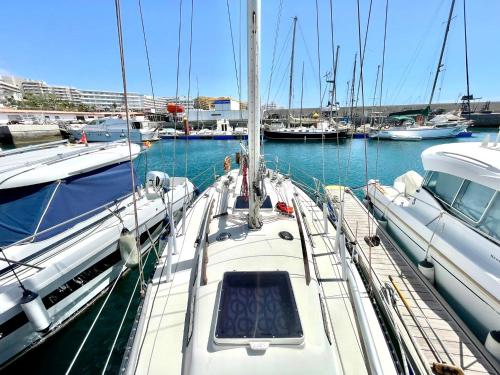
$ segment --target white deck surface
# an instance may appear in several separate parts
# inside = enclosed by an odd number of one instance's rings
[[[266,179],[266,189],[274,206],[279,199],[292,206],[292,198],[302,212],[303,230],[311,281],[307,283],[306,273],[297,218],[280,214],[274,209],[261,211],[264,225],[260,231],[248,231],[246,210],[233,210],[234,202],[241,189],[241,178],[236,178],[238,171],[231,171],[234,180],[227,189],[223,187],[224,176],[203,195],[188,213],[186,235],[178,234],[177,242],[178,252],[173,261],[173,278],[165,281],[166,249],[161,259],[148,292],[128,366],[128,372],[140,374],[204,374],[209,373],[220,374],[233,373],[244,374],[279,373],[296,374],[317,373],[340,374],[365,374],[369,372],[347,283],[341,280],[341,267],[334,248],[335,230],[329,223],[329,234],[324,234],[322,211],[300,190],[294,187],[289,180],[279,181]],[[248,345],[217,345],[213,340],[221,282],[225,271],[269,271],[280,270],[289,272],[304,334],[304,343],[300,345],[270,345],[266,351],[252,351]],[[203,273],[199,267],[197,279],[194,283],[196,292],[193,319],[190,314],[190,286],[193,282],[192,269],[195,264],[196,248],[195,243],[207,204],[211,206],[207,253],[206,285],[200,285]],[[387,374],[395,373],[382,333],[371,309],[373,339],[378,340],[377,351],[383,363],[387,364]],[[277,234],[285,229],[295,237],[291,242],[281,239]],[[231,232],[231,238],[224,241],[215,240],[220,232]],[[185,324],[192,318],[193,328],[192,335]],[[322,308],[326,317],[323,323]]]

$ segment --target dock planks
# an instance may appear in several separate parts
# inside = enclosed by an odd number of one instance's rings
[[[405,331],[407,339],[414,338],[420,352],[427,362],[428,371],[434,362],[438,362],[433,350],[437,353],[441,361],[460,367],[466,374],[499,374],[492,359],[486,354],[484,348],[455,314],[431,284],[426,280],[381,227],[371,214],[368,220],[368,211],[359,200],[347,189],[344,198],[344,220],[343,224],[348,238],[355,243],[355,248],[359,255],[359,262],[367,277],[371,273],[372,286],[374,293],[381,293],[381,289],[386,283],[391,284],[389,276],[391,276],[409,304],[421,328],[419,328],[399,297],[396,296],[399,321],[398,325]],[[363,237],[376,234],[380,237],[380,245],[370,248]],[[338,192],[338,187],[328,192],[333,198]],[[368,265],[371,251],[371,267]]]

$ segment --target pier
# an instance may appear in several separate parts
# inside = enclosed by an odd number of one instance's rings
[[[339,195],[343,195],[344,207],[343,229],[352,246],[352,251],[365,277],[366,281],[386,320],[392,321],[395,328],[393,333],[409,354],[408,361],[423,373],[440,373],[441,364],[451,365],[456,369],[451,373],[482,374],[498,374],[498,365],[495,360],[451,308],[430,282],[421,274],[410,260],[354,194],[346,188],[331,185],[326,191],[336,205],[340,202]],[[381,241],[371,241],[371,247],[365,239],[376,234]]]

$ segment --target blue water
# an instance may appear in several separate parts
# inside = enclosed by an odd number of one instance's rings
[[[391,184],[396,177],[411,169],[423,173],[420,155],[427,147],[446,142],[462,142],[481,141],[488,132],[492,138],[496,135],[497,129],[488,129],[474,132],[473,137],[445,140],[435,140],[415,142],[391,141],[374,141],[359,139],[341,141],[337,148],[336,143],[268,142],[263,143],[265,158],[271,168],[277,164],[280,169],[286,172],[290,169],[294,178],[309,186],[314,186],[313,177],[328,184],[340,184],[355,187],[364,185],[367,177],[379,179],[382,184]],[[240,150],[239,141],[194,140],[190,141],[163,140],[154,144],[136,160],[138,174],[142,180],[146,170],[163,170],[172,175],[186,175],[194,180],[195,185],[202,190],[213,181],[214,167],[216,175],[222,173],[224,156],[230,155],[234,163],[234,154]],[[58,374],[66,371],[103,301],[103,297],[56,335],[24,356],[6,369],[6,373],[25,373],[29,372]],[[73,373],[84,374],[100,373],[106,361],[110,348],[138,276],[137,271],[131,271],[118,284],[73,368]],[[137,292],[108,368],[108,373],[117,373],[139,301],[139,296]],[[149,262],[146,275],[150,274],[155,264]],[[365,146],[367,155],[365,159]]]

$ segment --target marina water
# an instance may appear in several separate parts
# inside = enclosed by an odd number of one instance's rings
[[[355,189],[366,184],[366,171],[369,179],[379,179],[382,184],[392,185],[394,179],[409,170],[413,170],[423,173],[420,155],[423,150],[434,145],[451,142],[480,142],[488,133],[493,140],[498,130],[493,128],[473,132],[473,137],[441,140],[415,141],[382,141],[358,139],[324,143],[318,142],[264,142],[264,153],[269,167],[274,168],[278,166],[285,174],[289,169],[295,179],[312,189],[315,187],[313,177],[327,184],[340,184],[352,187],[358,196],[363,197],[362,189]],[[235,168],[235,153],[240,151],[239,141],[196,140],[186,141],[161,140],[144,151],[136,161],[137,169],[140,179],[144,180],[146,170],[165,170],[169,175],[188,176],[202,192],[213,180],[214,174],[222,174],[224,157],[230,155]],[[61,374],[66,371],[104,300],[100,299],[77,317],[58,333],[5,369],[5,373],[25,373],[35,368],[37,373]],[[85,374],[101,373],[110,349],[138,277],[138,270],[132,270],[118,283],[80,355],[73,369],[74,373]],[[123,354],[139,303],[139,295],[136,291],[106,373],[116,374],[119,370]],[[154,266],[154,254],[151,254],[145,272],[146,278],[150,275]]]

